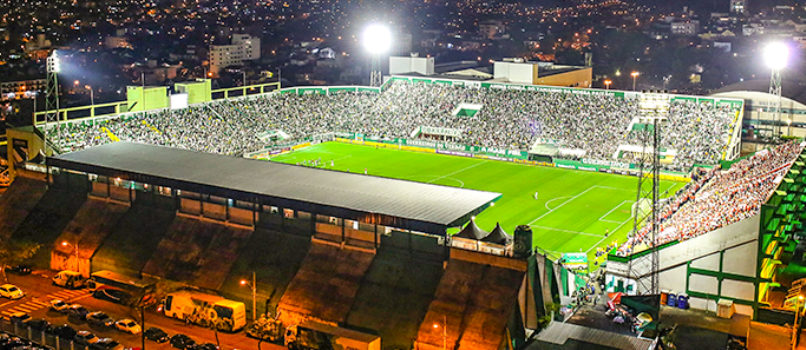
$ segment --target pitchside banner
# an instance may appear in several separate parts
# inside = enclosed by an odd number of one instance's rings
[[[565,267],[569,269],[584,269],[588,268],[588,261],[587,254],[583,253],[564,253],[562,256],[562,262]]]

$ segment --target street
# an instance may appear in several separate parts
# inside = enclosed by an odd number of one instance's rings
[[[6,321],[4,330],[9,330],[7,320],[13,312],[24,312],[35,318],[44,318],[55,325],[67,324],[78,331],[87,330],[102,338],[111,338],[121,343],[127,348],[141,348],[141,336],[124,333],[115,329],[88,324],[84,321],[68,317],[64,314],[48,310],[49,300],[61,299],[70,304],[79,303],[91,311],[103,311],[116,320],[126,318],[134,319],[140,325],[140,318],[132,308],[95,298],[85,289],[79,290],[71,290],[52,285],[50,279],[56,271],[38,270],[30,275],[24,276],[9,274],[9,283],[16,285],[26,293],[25,297],[18,300],[0,299],[0,316]],[[159,315],[153,307],[146,311],[146,323],[143,329],[158,327],[170,335],[181,333],[188,335],[199,344],[208,343],[216,344],[215,331],[194,325],[187,326],[183,321]],[[258,349],[258,341],[246,336],[242,330],[235,334],[217,332],[221,350],[238,349]],[[172,347],[167,343],[161,344],[146,340],[145,348],[168,350]],[[260,344],[260,350],[276,350],[285,349],[284,346],[264,342]],[[39,337],[35,336],[32,340],[39,341]],[[25,331],[21,336],[26,336]]]

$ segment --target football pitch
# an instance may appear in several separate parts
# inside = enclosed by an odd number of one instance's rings
[[[359,173],[399,179],[502,193],[502,197],[496,204],[479,214],[475,221],[481,228],[490,232],[498,222],[506,232],[512,234],[517,225],[530,225],[533,231],[533,245],[558,256],[563,253],[588,253],[592,266],[597,247],[604,247],[614,241],[623,242],[632,227],[631,208],[636,199],[637,177],[511,163],[505,162],[364,146],[333,142],[327,142],[273,157],[272,161],[296,164],[321,158],[323,168]],[[667,180],[661,183],[661,196],[671,195],[684,184]]]

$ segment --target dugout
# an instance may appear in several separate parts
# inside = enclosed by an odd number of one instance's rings
[[[188,215],[248,228],[261,226],[298,234],[322,236],[342,243],[371,244],[372,250],[378,246],[381,235],[396,229],[446,237],[448,227],[461,226],[500,198],[502,194],[340,172],[239,158],[129,142],[117,142],[67,154],[47,158],[51,185],[74,191],[87,192],[92,196],[128,203],[141,201],[163,209],[176,210],[178,215]]]

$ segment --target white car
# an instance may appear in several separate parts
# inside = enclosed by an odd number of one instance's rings
[[[15,285],[8,284],[0,285],[0,296],[11,299],[19,299],[24,297],[25,293]]]
[[[69,309],[71,305],[59,299],[53,299],[55,300],[51,300],[49,305],[49,309],[60,313],[67,313],[68,308]]]
[[[121,331],[135,335],[141,333],[141,327],[137,323],[130,319],[123,319],[115,322],[114,327]]]

